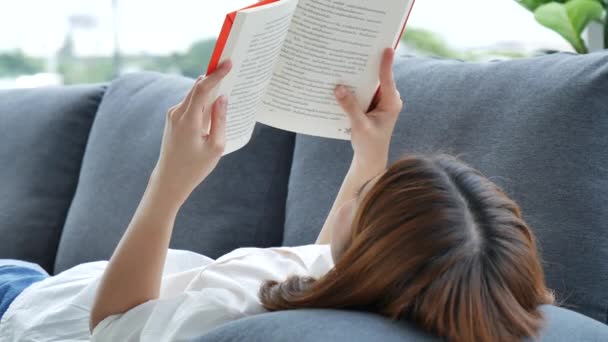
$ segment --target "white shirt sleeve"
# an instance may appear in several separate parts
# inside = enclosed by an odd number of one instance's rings
[[[96,326],[92,335],[92,341],[104,342],[109,341],[142,342],[189,341],[200,336],[220,325],[250,315],[265,312],[258,298],[258,292],[261,285],[265,280],[283,281],[291,275],[320,277],[334,266],[328,246],[311,245],[292,248],[286,247],[263,249],[248,248],[237,250],[222,257],[206,267],[199,275],[194,277],[182,292],[146,302],[122,314],[107,317]]]
[[[171,298],[148,301],[128,311],[124,314],[109,316],[97,325],[93,332],[91,340],[100,342],[119,341],[131,342],[148,341],[189,341],[224,323],[243,317],[244,313],[239,311],[235,302],[239,301],[238,296],[226,289],[210,288],[199,291],[185,292]]]

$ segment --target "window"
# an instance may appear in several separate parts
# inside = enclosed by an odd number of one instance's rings
[[[226,13],[250,4],[255,0],[208,1],[190,0],[158,1],[132,0],[16,0],[3,2],[0,19],[0,88],[29,87],[65,84],[105,82],[123,73],[144,70],[150,70],[196,77],[204,72],[218,33]],[[569,46],[558,35],[536,23],[532,15],[514,0],[417,0],[409,22],[401,49],[408,52],[476,60],[523,57],[545,49],[570,50]]]
[[[540,25],[534,18],[533,14],[513,0],[417,0],[412,13],[404,38],[414,48],[414,52],[432,54],[447,57],[476,60],[485,60],[497,58],[508,58],[525,57],[549,50],[572,51],[571,46],[556,33]]]

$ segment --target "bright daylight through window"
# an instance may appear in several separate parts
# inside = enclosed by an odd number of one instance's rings
[[[149,70],[195,77],[204,72],[226,13],[250,4],[252,0],[210,1],[179,0],[168,2],[153,2],[141,0],[92,0],[88,1],[68,0],[45,1],[39,0],[6,1],[0,14],[0,77],[0,88],[22,88],[49,85],[87,83],[108,81],[120,74],[136,71]],[[550,51],[573,51],[573,47],[555,31],[540,25],[532,11],[522,5],[533,1],[495,0],[417,0],[400,48],[400,53],[433,55],[468,60],[482,60],[520,58]],[[593,38],[589,45],[600,47],[601,24],[591,24],[590,32],[597,32],[598,38]]]

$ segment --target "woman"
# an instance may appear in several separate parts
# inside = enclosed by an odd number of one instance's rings
[[[519,207],[497,187],[478,172],[454,158],[446,156],[413,156],[402,159],[387,168],[390,139],[402,105],[392,74],[393,51],[388,49],[384,54],[380,72],[381,93],[376,108],[366,114],[343,85],[336,88],[336,97],[351,121],[354,156],[349,170],[315,245],[295,247],[238,249],[216,260],[189,252],[168,250],[175,217],[190,194],[215,168],[223,152],[226,108],[226,99],[222,97],[213,102],[210,118],[202,117],[210,92],[231,69],[230,62],[223,63],[212,75],[199,79],[182,102],[168,111],[160,156],[142,200],[110,261],[84,264],[44,280],[15,276],[17,267],[5,268],[4,286],[12,291],[2,302],[13,302],[0,323],[0,338],[23,341],[56,340],[88,340],[90,330],[94,341],[167,341],[192,339],[225,322],[265,311],[307,308],[339,308],[371,311],[391,318],[411,320],[423,329],[454,341],[513,341],[537,334],[543,323],[539,305],[553,303],[553,297],[545,285],[533,234],[522,219]],[[208,134],[201,134],[209,120],[211,124]]]

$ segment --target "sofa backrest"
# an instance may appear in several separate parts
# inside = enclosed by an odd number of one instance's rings
[[[91,126],[105,89],[103,85],[85,85],[87,86],[49,87],[24,90],[18,89],[0,91],[0,258],[18,259],[38,263],[48,272],[52,272],[57,247],[66,215],[75,191],[80,167]]]
[[[391,152],[391,161],[404,154],[442,152],[456,154],[486,174],[521,204],[525,217],[538,236],[548,282],[566,306],[606,323],[608,308],[608,159],[608,95],[608,51],[584,56],[559,54],[515,61],[476,63],[409,57],[398,58],[395,68],[398,85],[406,103],[395,132]],[[0,179],[3,183],[0,199],[0,258],[17,258],[40,263],[49,271],[59,272],[84,261],[108,259],[128,224],[158,155],[165,110],[180,100],[192,84],[192,79],[151,73],[130,74],[111,83],[91,127],[104,86],[67,87],[0,92]],[[171,247],[190,250],[216,257],[238,247],[313,244],[332,203],[352,155],[349,142],[302,136],[257,125],[251,145],[222,159],[214,174],[196,190],[179,215]],[[54,251],[62,234],[56,260]]]
[[[139,73],[125,76],[111,83],[100,106],[91,131],[83,162],[77,189],[66,220],[58,251],[55,272],[59,272],[82,262],[108,259],[126,228],[138,204],[159,154],[163,126],[167,109],[181,101],[193,83],[192,79],[149,73]],[[223,158],[214,172],[192,195],[179,213],[170,248],[187,249],[215,258],[239,247],[253,246],[264,247],[280,245],[282,240],[287,179],[290,169],[294,140],[293,134],[258,125],[248,146]]]
[[[499,185],[521,205],[525,218],[537,235],[543,257],[548,284],[566,306],[604,322],[608,321],[608,180],[608,51],[588,55],[558,54],[519,60],[483,63],[473,63],[427,58],[402,57],[397,60],[395,71],[399,89],[406,103],[394,133],[390,156],[393,161],[405,154],[443,152],[457,155],[477,168]],[[321,227],[352,157],[350,143],[305,136],[297,136],[288,191],[284,245],[297,245],[313,242]]]

